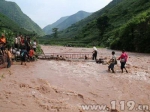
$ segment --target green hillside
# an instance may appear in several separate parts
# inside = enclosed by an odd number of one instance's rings
[[[95,45],[98,46],[109,47],[115,49],[123,49],[123,48],[129,51],[144,52],[150,52],[150,0],[112,0],[114,1],[110,2],[107,6],[100,10],[94,13],[90,16],[83,20],[73,25],[67,29],[63,31],[59,32],[58,38],[66,38],[66,43],[68,39],[70,37],[73,42],[71,44],[76,46],[76,42],[78,45],[87,46],[91,46]],[[68,43],[71,40],[69,39]],[[61,44],[61,42],[58,43]]]
[[[24,29],[25,28],[20,28],[17,24],[10,19],[4,15],[0,13],[0,37],[1,35],[1,34],[5,34],[7,39],[7,42],[9,46],[12,46],[14,38],[12,37],[14,37],[21,34],[21,35],[34,36],[35,36],[35,32],[30,32]]]
[[[92,14],[84,11],[80,11],[78,12],[77,13],[70,16],[56,27],[60,28],[58,29],[61,30],[66,29],[67,28],[73,24],[89,16],[90,15]]]
[[[4,0],[0,0],[0,13],[4,14],[5,15],[15,22],[21,27],[27,30],[36,32],[36,33],[40,35],[44,35],[44,33],[40,27],[35,23],[26,15],[22,12],[20,8],[17,4],[13,2],[9,2]]]
[[[1,33],[3,30],[7,30],[11,31],[16,34],[30,35],[34,35],[33,34],[35,35],[35,32],[31,32],[25,29],[20,27],[14,22],[10,19],[4,15],[0,13],[0,29]]]
[[[70,37],[68,38],[75,36],[73,37],[78,37],[82,36],[78,34],[81,34],[86,35],[88,34],[83,34],[83,29],[85,27],[90,28],[86,30],[90,31],[91,27],[92,29],[95,28],[97,29],[97,26],[92,26],[97,24],[94,22],[96,22],[98,18],[99,17],[106,12],[108,12],[108,10],[110,10],[120,3],[122,0],[117,0],[117,3],[116,0],[114,0],[111,2],[106,6],[102,9],[101,9],[98,11],[92,14],[86,18],[72,25],[72,26],[65,30],[61,32],[60,31],[59,37],[67,37],[65,38]],[[92,35],[91,33],[96,33],[95,30],[92,30],[95,32],[92,32],[89,34]],[[81,39],[84,38],[83,36]],[[87,39],[87,36],[86,37]],[[95,36],[94,37],[95,39]]]

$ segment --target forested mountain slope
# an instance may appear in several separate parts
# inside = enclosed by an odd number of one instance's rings
[[[107,6],[100,10],[94,13],[90,16],[79,22],[75,24],[63,31],[59,33],[58,37],[61,38],[72,38],[73,41],[86,41],[86,44],[82,43],[82,44],[90,46],[94,45],[99,46],[110,47],[114,49],[125,49],[129,51],[144,52],[150,52],[150,0],[112,0],[114,1],[110,2]]]
[[[44,33],[41,28],[26,15],[22,12],[20,8],[16,3],[8,1],[2,0],[0,0],[0,13],[1,13],[8,17],[20,26],[20,27],[25,29],[31,31],[35,32],[40,35],[44,35]]]

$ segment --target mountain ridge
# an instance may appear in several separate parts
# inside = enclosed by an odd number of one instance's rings
[[[52,32],[52,28],[56,27],[58,25],[66,19],[69,17],[67,16],[63,17],[62,17],[55,22],[51,24],[44,27],[43,30],[46,34],[51,34]]]
[[[78,11],[78,12],[69,16],[66,16],[61,18],[52,24],[51,25],[47,25],[47,26],[43,28],[43,31],[47,34],[52,34],[52,28],[56,28],[54,27],[58,28],[59,32],[60,31],[67,28],[68,27],[77,22],[89,16],[91,13],[84,11]],[[59,24],[58,22],[59,20]]]

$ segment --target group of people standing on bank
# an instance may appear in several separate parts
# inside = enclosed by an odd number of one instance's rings
[[[14,48],[21,49],[22,47],[26,47],[26,50],[29,52],[32,47],[36,53],[36,44],[37,44],[36,40],[33,40],[32,44],[30,38],[31,37],[25,37],[21,35],[20,36],[16,36],[14,40],[15,41],[14,46]]]
[[[26,66],[26,59],[33,60],[34,57],[36,52],[37,44],[36,40],[32,40],[34,41],[32,43],[30,37],[23,37],[21,34],[20,36],[16,36],[15,38],[15,42],[14,46],[13,51],[12,53],[17,56],[19,56],[21,61],[21,65],[24,63]],[[19,52],[18,54],[16,53]]]
[[[25,37],[21,35],[16,36],[14,39],[14,44],[15,45],[11,46],[8,47],[6,38],[4,34],[2,34],[2,36],[0,38],[0,53],[3,58],[3,60],[6,60],[7,62],[7,68],[10,68],[11,67],[12,59],[13,57],[15,60],[16,55],[18,57],[20,57],[21,64],[25,63],[26,66],[26,58],[29,58],[27,59],[32,60],[34,57],[36,52],[37,44],[36,40],[33,40],[33,42],[31,42],[30,37]]]
[[[115,51],[112,51],[112,57],[108,63],[109,63],[108,70],[108,71],[112,71],[112,73],[115,73],[114,68],[114,67],[117,63],[117,60],[120,60],[121,66],[120,66],[122,74],[123,72],[124,68],[127,74],[128,72],[125,66],[128,59],[128,56],[124,49],[123,48],[122,53],[119,58],[116,58],[115,53]],[[93,55],[92,58],[93,60],[97,60],[97,52],[98,54],[97,49],[94,45],[93,49],[93,53],[92,51]]]

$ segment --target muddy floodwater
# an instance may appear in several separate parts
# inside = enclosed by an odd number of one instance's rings
[[[130,73],[121,73],[119,60],[115,68],[116,73],[112,73],[107,71],[109,65],[98,64],[92,61],[67,61],[45,60],[39,60],[35,62],[30,62],[25,66],[14,62],[10,69],[0,69],[0,112],[105,112],[110,111],[111,108],[116,108],[120,112],[150,112],[150,54],[135,53],[127,52],[129,56],[126,66],[129,72]],[[91,52],[94,50],[91,48],[75,48],[71,47],[51,46],[42,46],[43,51],[46,53],[74,52]],[[108,60],[111,58],[111,54],[112,50],[106,49],[98,48],[98,58],[104,58]],[[115,51],[118,58],[122,51]]]

